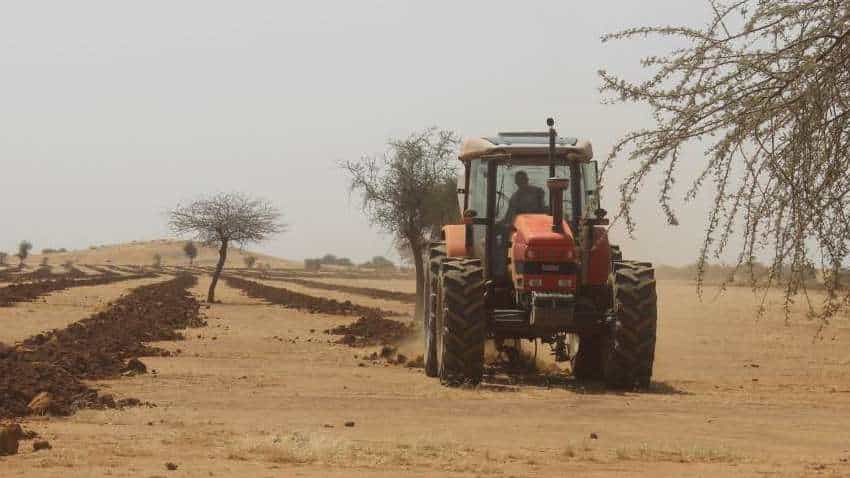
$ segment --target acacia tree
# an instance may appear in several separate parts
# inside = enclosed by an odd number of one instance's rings
[[[190,262],[190,268],[193,264],[194,259],[198,256],[198,250],[193,241],[190,240],[185,243],[183,249],[184,254],[189,258]]]
[[[683,196],[691,201],[704,186],[713,189],[713,202],[698,262],[700,287],[708,258],[722,256],[738,240],[736,269],[745,268],[753,286],[773,286],[788,269],[785,279],[786,318],[795,297],[802,292],[807,299],[805,277],[815,265],[823,270],[828,294],[821,315],[826,319],[850,303],[850,291],[841,294],[838,289],[839,271],[848,258],[850,239],[850,107],[850,3],[843,1],[738,0],[728,3],[709,0],[706,5],[714,17],[702,28],[672,26],[635,28],[603,36],[603,41],[634,39],[654,35],[685,44],[666,55],[646,57],[641,63],[649,70],[646,80],[634,82],[601,70],[602,91],[611,95],[610,100],[646,104],[653,112],[655,126],[628,133],[615,145],[603,171],[622,153],[635,164],[620,188],[620,214],[631,233],[635,228],[631,209],[649,174],[658,169],[662,178],[660,203],[670,225],[678,223],[672,200],[685,145],[692,142],[706,147],[705,155],[690,160],[700,162],[700,172]],[[754,267],[759,256],[773,257],[766,277],[756,278]]]
[[[6,263],[7,258],[8,254],[5,252],[0,252],[0,265],[5,265]]]
[[[214,302],[214,291],[227,257],[228,246],[235,243],[241,245],[265,240],[274,234],[284,232],[286,227],[280,220],[281,215],[278,209],[266,200],[253,198],[241,193],[220,193],[183,205],[179,205],[170,212],[170,227],[175,234],[192,234],[202,245],[217,246],[219,250],[219,257],[208,292],[207,302]]]
[[[421,132],[416,132],[402,140],[389,140],[387,153],[379,156],[364,156],[360,160],[343,162],[341,166],[349,174],[351,191],[361,195],[365,212],[371,224],[393,235],[399,246],[410,250],[416,274],[417,298],[415,312],[419,318],[423,309],[422,294],[425,278],[424,253],[433,228],[445,214],[433,199],[456,173],[452,162],[458,142],[457,136],[450,131],[431,128]]]
[[[243,257],[243,261],[245,265],[248,269],[252,269],[254,266],[257,260],[256,256],[250,255],[246,255]]]
[[[33,247],[32,243],[25,240],[20,242],[18,248],[18,252],[16,255],[19,259],[19,267],[23,267],[23,264]]]

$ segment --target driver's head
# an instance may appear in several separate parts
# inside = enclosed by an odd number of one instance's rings
[[[515,184],[519,187],[523,187],[527,186],[529,182],[527,173],[524,171],[518,171],[515,175]]]

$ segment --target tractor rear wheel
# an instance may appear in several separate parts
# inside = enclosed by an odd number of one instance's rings
[[[486,336],[486,320],[484,302],[484,273],[479,259],[448,259],[442,265],[439,283],[439,289],[441,308],[436,316],[437,360],[440,379],[444,385],[478,384],[482,378],[484,361],[484,348]]]
[[[615,263],[611,279],[613,290],[614,321],[607,349],[604,366],[604,375],[607,386],[622,389],[645,389],[649,387],[652,373],[656,342],[657,310],[656,282],[652,265],[644,262],[623,261]]]
[[[437,377],[439,372],[437,360],[436,333],[436,315],[442,308],[439,291],[439,277],[442,264],[446,257],[446,247],[444,242],[434,242],[429,249],[429,263],[426,272],[426,279],[424,291],[424,315],[423,326],[425,343],[424,368],[427,377]]]

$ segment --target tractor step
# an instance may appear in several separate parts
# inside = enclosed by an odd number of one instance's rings
[[[526,311],[514,309],[495,309],[493,315],[494,324],[500,327],[526,327],[528,324],[528,315]]]
[[[530,324],[536,327],[562,329],[562,328],[575,326],[575,296],[571,294],[545,293],[532,292],[532,311],[530,317]]]

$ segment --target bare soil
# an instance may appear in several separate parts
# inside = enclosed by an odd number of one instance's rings
[[[35,282],[21,283],[12,284],[4,287],[0,287],[0,307],[5,307],[17,302],[24,302],[31,301],[50,293],[74,287],[91,286],[103,285],[126,280],[155,277],[156,273],[145,273],[147,274],[126,275],[104,274],[97,277],[90,277],[79,279],[60,278]]]
[[[266,299],[264,300],[290,308],[306,310],[312,313],[321,313],[350,316],[355,315],[371,318],[380,318],[390,315],[397,315],[392,312],[373,307],[356,304],[349,300],[341,301],[301,293],[280,287],[274,287],[229,275],[222,277],[226,283],[243,291],[250,297]]]
[[[13,348],[0,344],[0,418],[23,416],[33,411],[26,407],[37,395],[45,392],[50,394],[49,404],[44,408],[52,415],[66,415],[79,408],[107,404],[114,404],[114,400],[98,401],[96,392],[82,383],[81,379],[100,379],[115,377],[128,370],[127,361],[139,357],[157,355],[171,355],[167,351],[149,346],[144,343],[156,340],[178,340],[183,338],[175,329],[205,325],[198,315],[199,303],[185,291],[197,281],[194,277],[185,275],[163,283],[139,287],[104,311],[64,328],[36,335]],[[131,367],[129,371],[138,371],[139,367]]]
[[[359,294],[342,292],[337,290],[331,290],[320,288],[315,288],[284,281],[274,281],[263,279],[257,279],[253,281],[268,286],[279,288],[284,288],[292,292],[314,297],[321,297],[330,300],[334,300],[338,302],[352,302],[363,306],[375,308],[382,310],[388,315],[410,315],[412,310],[412,303],[402,302],[397,300],[381,299]]]
[[[256,278],[274,281],[285,282],[320,290],[331,291],[368,297],[379,299],[392,300],[408,303],[415,303],[416,293],[401,292],[382,289],[366,287],[362,287],[340,284],[330,284],[315,280],[305,279],[293,277],[276,277],[272,276],[266,277],[262,275],[252,275]]]
[[[336,342],[354,347],[362,347],[380,345],[394,345],[400,343],[414,335],[416,331],[412,323],[403,323],[395,320],[378,317],[362,317],[351,324],[342,325],[326,330],[327,334],[343,336]]]
[[[108,308],[114,302],[137,287],[169,280],[172,276],[161,275],[157,277],[119,281],[104,285],[74,287],[50,293],[32,302],[19,302],[10,307],[0,307],[0,341],[9,344],[20,342],[36,334],[67,326]]]
[[[417,370],[362,358],[381,351],[380,345],[356,350],[337,342],[322,331],[349,324],[359,318],[283,307],[221,283],[217,296],[223,303],[208,305],[209,327],[188,333],[182,342],[157,342],[149,345],[183,353],[145,358],[146,365],[158,373],[95,382],[95,386],[118,397],[135,397],[158,405],[117,410],[84,410],[64,419],[25,418],[22,425],[50,442],[53,449],[34,453],[27,444],[17,456],[0,458],[2,476],[302,476],[306,477],[491,476],[724,476],[850,476],[850,323],[841,317],[819,334],[821,324],[806,320],[803,309],[795,310],[790,324],[784,321],[779,297],[772,297],[764,320],[753,320],[757,299],[745,288],[732,288],[720,297],[698,301],[692,284],[662,280],[659,285],[661,323],[652,393],[609,393],[597,384],[575,383],[565,367],[554,364],[541,347],[532,366],[511,368],[494,359],[481,386],[470,389],[447,389]],[[422,349],[419,340],[399,344],[398,351],[410,357]],[[191,291],[202,298],[210,281],[205,276]],[[168,472],[166,462],[178,467]]]

